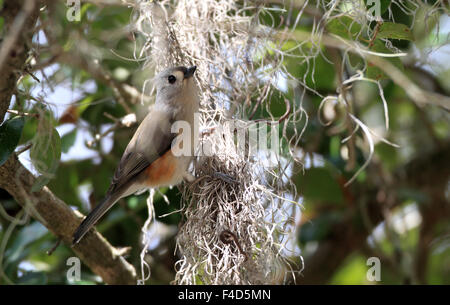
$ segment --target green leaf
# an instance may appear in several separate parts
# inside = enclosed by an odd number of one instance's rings
[[[60,164],[56,173],[57,179],[51,180],[47,186],[51,189],[54,194],[65,201],[68,205],[75,206],[81,206],[79,195],[79,187],[81,184],[90,182],[89,172],[96,171],[96,168],[90,159],[80,161],[68,161]],[[110,181],[110,175],[104,178],[108,181]]]
[[[79,101],[77,101],[78,109],[78,115],[80,115],[81,116],[84,111],[88,108],[95,99],[101,97],[101,95],[97,94],[93,94],[85,97]]]
[[[362,28],[360,24],[353,19],[347,16],[343,16],[338,18],[334,18],[330,20],[326,26],[327,30],[331,33],[335,34],[344,38],[352,40],[358,36]]]
[[[424,48],[430,47],[430,45],[436,45],[440,39],[439,35],[431,29],[434,29],[441,18],[440,17],[441,15],[437,12],[430,14],[429,7],[425,6],[421,6],[415,13],[413,28],[412,30],[416,45],[419,49]],[[445,37],[443,37],[444,41],[445,41],[447,35],[444,34]],[[445,31],[439,31],[441,35]]]
[[[7,161],[10,156],[14,151],[20,139],[25,120],[23,116],[19,116],[6,120],[0,127],[0,166]]]
[[[30,151],[30,157],[33,164],[39,173],[46,177],[44,178],[52,179],[58,167],[61,154],[61,140],[59,135],[55,128],[51,124],[50,120],[43,116],[39,123],[37,133],[33,140],[33,145]],[[38,178],[33,188],[34,190],[38,190],[48,182],[43,178]]]
[[[98,284],[94,281],[80,280],[81,281],[76,281],[72,283],[70,282],[67,284],[78,285],[94,285]]]
[[[330,146],[329,150],[330,158],[337,159],[340,157],[340,152],[341,142],[339,137],[337,136],[333,136],[330,140]]]
[[[296,184],[299,189],[306,200],[323,202],[330,203],[339,204],[343,203],[343,194],[340,186],[336,180],[331,174],[330,169],[323,167],[318,167],[306,170],[304,175],[299,174],[296,179]]]
[[[80,19],[83,20],[84,20],[84,19],[87,14],[88,10],[92,7],[94,6],[90,3],[85,3],[87,4],[83,4],[81,8],[80,15]]]
[[[333,90],[335,87],[334,80],[335,82],[335,73],[330,73],[335,67],[327,61],[322,56],[318,56],[307,63],[294,56],[301,56],[308,53],[308,47],[304,45],[293,51],[293,57],[287,56],[284,61],[284,65],[293,76],[301,80],[309,87],[318,90],[327,90],[325,91]],[[279,101],[279,105],[281,105],[281,111],[277,113],[280,117],[285,111],[285,105],[284,100],[282,97]]]
[[[77,133],[77,129],[75,128],[74,130],[62,136],[61,141],[61,149],[63,153],[67,153],[72,146],[74,145],[76,138]]]
[[[446,238],[441,235],[441,238],[437,237],[433,242],[433,249],[430,253],[430,258],[428,259],[427,274],[427,283],[431,285],[450,285],[450,280],[449,273],[447,268],[450,264],[450,244],[447,237]],[[447,266],[444,269],[443,266]]]
[[[388,22],[384,22],[380,27],[379,31],[377,35],[378,38],[383,38],[400,39],[413,41],[414,39],[412,31],[405,25],[404,24]]]
[[[341,263],[341,264],[330,280],[330,284],[335,285],[356,285],[367,284],[368,282],[366,275],[368,268],[366,264],[366,258],[360,255],[355,254],[351,256]]]
[[[104,111],[108,113],[115,117],[123,117],[126,113],[120,104],[114,101],[110,102],[94,103],[99,100],[95,98],[94,99],[86,98],[83,103],[83,107],[81,117],[83,119],[95,126],[99,126],[99,125],[107,123],[111,123],[111,120],[103,115]],[[109,88],[104,90],[110,90]],[[87,105],[87,107],[84,106]]]
[[[22,132],[21,138],[19,142],[19,144],[24,144],[32,140],[36,134],[37,127],[38,123],[38,119],[32,117],[26,119],[24,125]]]

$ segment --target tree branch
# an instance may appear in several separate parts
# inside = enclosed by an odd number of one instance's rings
[[[67,244],[71,244],[72,240],[72,234],[81,222],[82,216],[79,212],[73,211],[70,207],[57,197],[45,186],[40,192],[31,193],[31,189],[36,180],[30,172],[22,165],[14,154],[4,165],[0,167],[0,187],[8,191],[22,207],[45,226],[54,234]],[[133,266],[126,261],[118,252],[115,248],[110,245],[99,233],[90,231],[80,243],[73,247],[73,250],[92,271],[102,277],[105,283],[110,284],[136,284],[137,281],[136,272]]]
[[[6,59],[9,55],[16,43],[26,23],[27,17],[32,13],[36,3],[32,0],[26,0],[21,10],[17,15],[8,30],[8,35],[3,39],[2,43],[2,47],[0,50],[0,70],[2,70],[4,64]]]
[[[17,157],[14,153],[0,168],[0,188],[4,189],[15,198],[17,203],[58,237],[68,244],[71,244],[72,235],[77,226],[81,223],[82,216],[79,212],[73,211],[70,207],[57,197],[45,186],[41,191],[32,193],[31,189],[37,179],[19,162]],[[6,54],[5,60],[0,77],[0,123],[4,118],[5,114],[9,107],[12,95],[16,87],[16,83],[24,70],[33,31],[38,18],[41,5],[41,1],[32,1],[35,5],[30,9],[24,6],[24,1],[11,0],[4,2],[1,14],[5,19],[4,30],[7,35],[13,26],[18,24],[23,31],[15,38],[10,40],[15,43],[1,43],[0,54]],[[73,248],[74,252],[90,267],[92,271],[102,277],[105,283],[112,284],[137,284],[136,270],[97,232],[95,231],[87,234],[84,240]],[[26,21],[22,25],[23,13],[27,16]]]
[[[0,65],[1,69],[0,86],[0,122],[2,122],[7,109],[9,108],[11,97],[16,86],[16,83],[20,76],[20,71],[23,71],[23,66],[27,58],[29,49],[25,42],[31,41],[33,33],[33,29],[39,15],[40,1],[26,1],[24,6],[24,1],[15,1],[5,1],[0,14],[4,19],[4,23],[3,30],[6,34],[0,42]]]

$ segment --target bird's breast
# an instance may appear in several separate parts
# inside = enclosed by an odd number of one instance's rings
[[[158,158],[145,169],[141,178],[144,185],[148,187],[157,187],[175,185],[180,183],[183,179],[183,175],[187,168],[187,163],[184,157],[175,157],[170,149],[165,154]]]

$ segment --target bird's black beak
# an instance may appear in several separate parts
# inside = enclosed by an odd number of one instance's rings
[[[195,71],[196,71],[196,66],[194,66],[187,68],[184,72],[184,79],[189,78],[193,76]]]

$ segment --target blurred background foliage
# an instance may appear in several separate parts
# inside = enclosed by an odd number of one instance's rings
[[[449,161],[450,120],[448,111],[436,106],[419,107],[379,69],[369,65],[364,76],[380,81],[387,103],[390,125],[389,131],[384,128],[383,106],[377,85],[369,82],[355,82],[351,88],[353,113],[377,133],[401,147],[396,148],[375,139],[375,152],[371,163],[348,188],[344,185],[366,161],[368,154],[365,138],[360,135],[345,143],[345,118],[339,105],[327,105],[319,112],[321,97],[307,90],[302,101],[310,119],[300,144],[304,158],[304,168],[299,165],[293,178],[298,189],[303,207],[297,230],[298,250],[291,256],[296,262],[300,253],[305,260],[303,276],[297,276],[297,283],[344,284],[400,284],[413,283],[450,284]],[[1,141],[0,160],[4,162],[17,145],[17,151],[32,142],[32,149],[20,154],[20,161],[40,177],[36,189],[45,185],[68,205],[87,214],[104,195],[120,157],[137,124],[128,127],[120,126],[105,134],[121,118],[132,110],[140,120],[145,114],[147,105],[131,103],[122,92],[127,85],[140,89],[151,74],[133,57],[145,41],[136,34],[130,22],[132,9],[115,1],[81,1],[81,21],[68,21],[65,1],[55,1],[40,16],[41,23],[33,38],[34,60],[30,64],[30,73],[19,83],[10,108],[23,115],[9,113],[0,128]],[[382,39],[388,39],[393,47],[408,53],[408,57],[388,59],[409,77],[426,90],[450,96],[450,51],[449,47],[450,17],[438,10],[424,18],[437,1],[423,1],[414,18],[389,1],[380,1],[384,20],[395,19],[395,23],[383,23],[377,37],[370,43],[371,37],[357,36],[363,26],[374,28],[378,23],[362,24],[345,15],[324,25],[328,32],[369,45],[373,51],[391,53]],[[23,218],[22,209],[6,191],[0,189],[0,257],[1,283],[36,284],[68,284],[66,259],[74,255],[68,245],[60,245],[51,256],[46,254],[57,239],[33,218],[16,224],[11,218]],[[180,191],[176,188],[162,188],[154,200],[157,222],[149,233],[153,239],[148,257],[153,272],[149,283],[166,284],[174,279],[175,237],[181,218],[180,213],[162,216],[180,209]],[[140,230],[147,216],[146,194],[124,198],[97,224],[97,228],[115,247],[132,247],[126,258],[135,266],[139,266]],[[342,53],[325,46],[320,56],[309,62],[288,56],[283,63],[291,74],[322,95],[335,94],[339,80],[339,64]],[[291,17],[279,9],[262,16],[260,22],[271,26],[297,15],[304,1],[293,1]],[[314,18],[323,13],[311,0],[295,31],[311,31]],[[381,259],[381,282],[367,281],[367,259],[374,256]],[[286,104],[274,93],[270,105],[272,114],[280,116],[286,112]],[[101,279],[83,266],[81,284],[101,283]],[[347,53],[352,66],[344,67],[344,76],[362,67],[361,58]],[[318,121],[320,116],[338,122],[326,127]],[[280,86],[284,94],[294,100],[293,88]],[[282,1],[263,1],[270,7],[280,8]],[[254,118],[266,117],[268,113],[261,109]],[[4,37],[3,20],[0,16],[0,34]],[[282,47],[287,50],[293,46],[288,40]],[[303,45],[299,55],[306,51],[309,45]],[[269,51],[261,56],[272,56]]]

